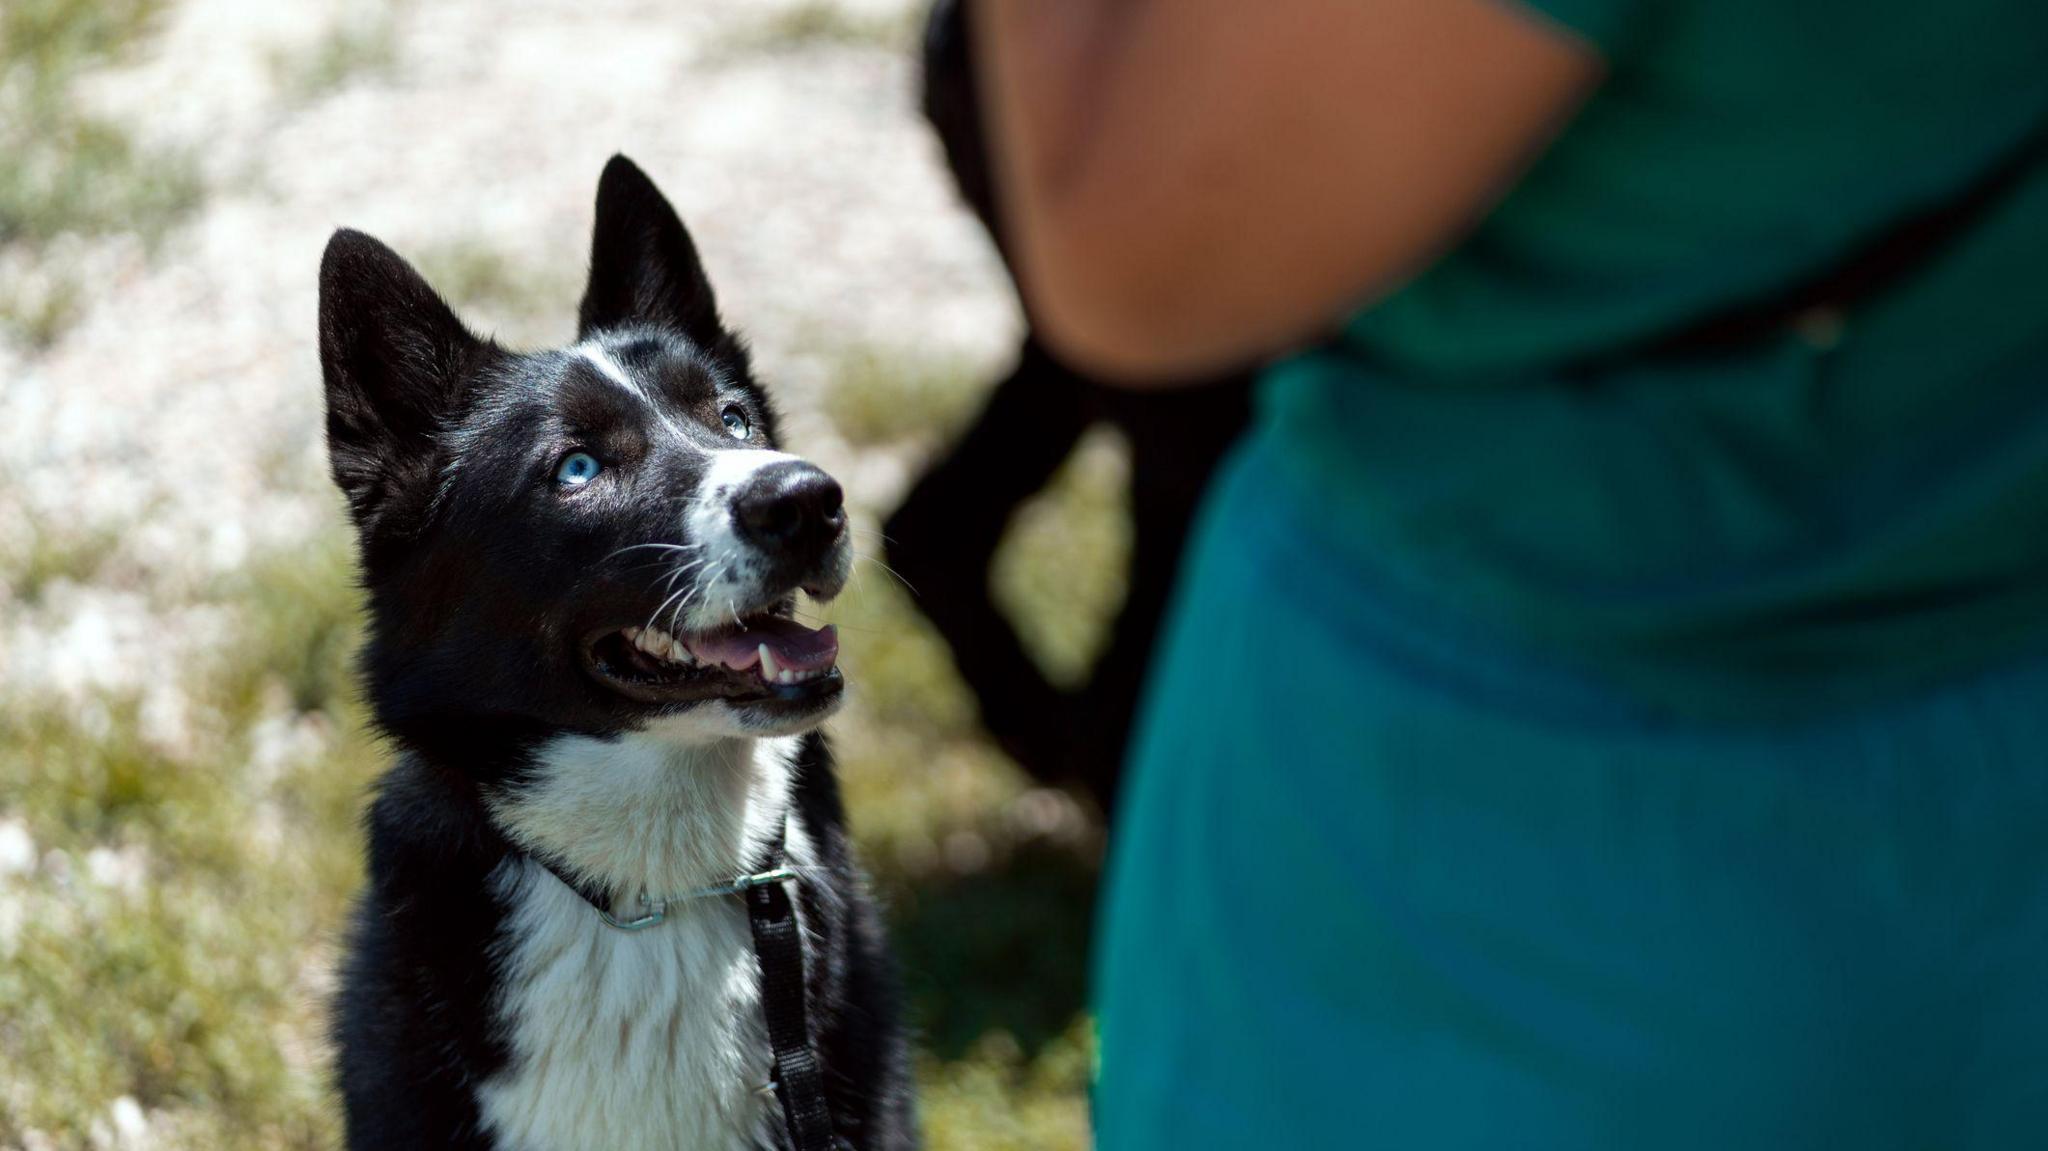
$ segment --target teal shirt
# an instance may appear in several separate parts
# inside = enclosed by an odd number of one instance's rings
[[[1188,550],[1113,831],[1096,966],[1101,1151],[1228,1148],[2038,1148],[2048,1127],[2048,539],[2048,164],[2038,168],[1911,280],[1848,317],[1832,342],[1790,333],[1739,353],[1679,364],[1615,355],[1660,333],[1807,279],[1901,217],[1966,188],[2048,119],[2048,5],[2035,0],[1539,0],[1535,6],[1600,46],[1611,75],[1535,167],[1457,249],[1320,349],[1272,369],[1252,431],[1219,477]]]
[[[2048,123],[2048,6],[2029,0],[1970,0],[1950,6],[1761,0],[1660,4],[1639,0],[1555,0],[1549,7],[1610,53],[1612,76],[1513,192],[1460,248],[1394,296],[1354,317],[1338,342],[1274,370],[1256,437],[1286,447],[1298,499],[1319,509],[1318,528],[1401,590],[1624,682],[1678,713],[1789,712],[1857,700],[1974,666],[2037,639],[2048,618],[2048,238],[2048,164],[2041,164],[1933,264],[1851,316],[1825,347],[1795,333],[1710,362],[1583,364],[1821,274],[1890,223],[1966,189]]]

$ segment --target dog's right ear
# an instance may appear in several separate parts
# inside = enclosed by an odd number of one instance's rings
[[[331,237],[321,263],[319,311],[320,344],[327,403],[327,438],[332,472],[365,536],[391,523],[394,514],[422,507],[432,484],[435,432],[459,399],[466,368],[484,346],[405,260],[372,236],[344,228]]]
[[[648,324],[672,329],[708,349],[729,340],[722,327],[712,289],[689,234],[671,205],[645,173],[627,157],[615,154],[602,171],[597,192],[588,283],[579,310],[579,339],[586,339],[599,330],[633,324]]]

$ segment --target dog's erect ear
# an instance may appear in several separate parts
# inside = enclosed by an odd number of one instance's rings
[[[607,164],[599,181],[588,284],[579,311],[579,339],[604,329],[635,323],[670,327],[708,349],[719,344],[724,337],[711,288],[691,238],[672,207],[648,177],[627,157],[616,154]]]
[[[364,233],[343,228],[330,239],[321,263],[319,311],[320,344],[327,402],[327,436],[332,472],[365,534],[384,522],[387,514],[425,494],[431,483],[434,431],[457,403],[467,364],[485,347],[408,263],[385,245]]]

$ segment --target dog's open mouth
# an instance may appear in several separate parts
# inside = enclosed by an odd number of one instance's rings
[[[801,704],[823,701],[843,689],[843,679],[836,666],[838,643],[834,626],[812,629],[782,616],[762,615],[716,631],[673,635],[657,627],[628,627],[598,634],[586,647],[586,662],[595,677],[614,691],[641,702],[666,703],[715,698],[737,702]]]

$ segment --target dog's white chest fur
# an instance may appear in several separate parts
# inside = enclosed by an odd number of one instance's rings
[[[655,929],[630,935],[598,924],[590,908],[549,876],[525,878],[507,929],[506,985],[498,1010],[513,1047],[513,1067],[483,1086],[483,1119],[503,1147],[534,1151],[568,1151],[576,1148],[661,1149],[758,1147],[770,1098],[757,1089],[769,1080],[769,1051],[759,1019],[757,974],[744,910],[732,899],[692,905]]]
[[[758,970],[744,906],[731,896],[672,905],[666,923],[630,933],[606,926],[583,900],[531,860],[517,860],[496,876],[509,909],[500,943],[501,991],[496,1008],[512,1051],[511,1064],[479,1089],[483,1122],[503,1148],[530,1151],[599,1147],[617,1149],[747,1149],[763,1146],[780,1115],[768,1085],[772,1058],[760,1014]],[[758,861],[786,812],[793,740],[729,741],[701,746],[650,733],[609,743],[579,738],[561,740],[545,753],[534,785],[495,808],[502,825],[525,846],[547,849],[571,869],[658,896],[726,881]],[[801,866],[808,847],[791,827],[790,861]]]

